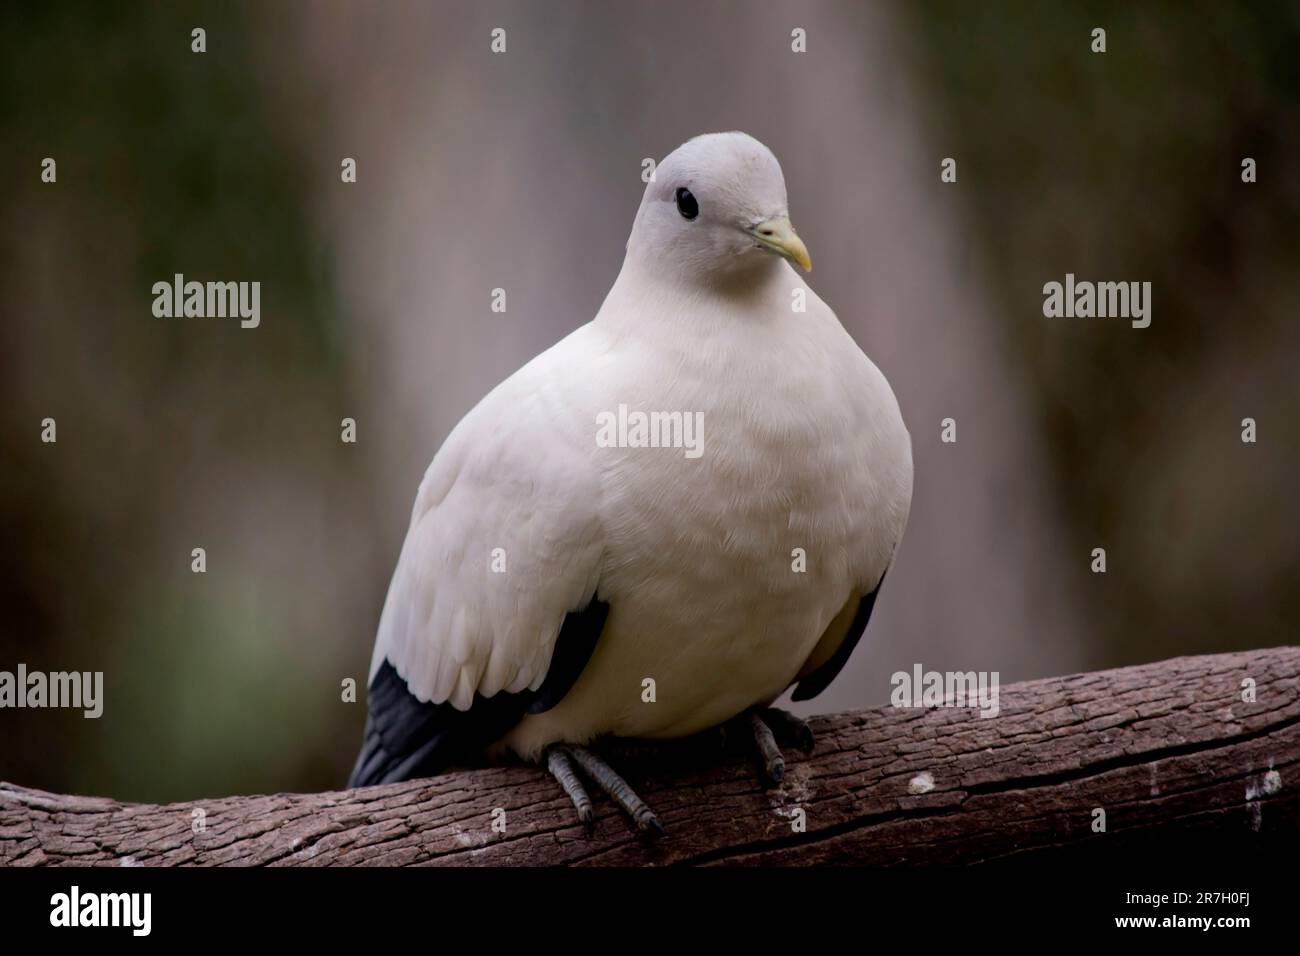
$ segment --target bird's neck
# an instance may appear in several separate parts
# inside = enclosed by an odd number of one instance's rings
[[[610,328],[634,326],[653,336],[671,335],[679,328],[684,335],[699,331],[701,323],[730,323],[753,324],[789,315],[790,289],[803,283],[784,261],[771,256],[753,256],[727,269],[706,271],[680,267],[639,254],[631,247],[595,321]]]

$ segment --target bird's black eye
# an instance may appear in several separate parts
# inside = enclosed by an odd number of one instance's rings
[[[688,189],[681,187],[676,190],[676,201],[677,209],[684,218],[688,220],[693,220],[699,215],[699,206],[694,196]]]

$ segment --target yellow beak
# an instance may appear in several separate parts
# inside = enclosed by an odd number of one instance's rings
[[[812,267],[810,255],[803,241],[798,237],[794,228],[787,216],[777,216],[756,225],[749,231],[754,239],[762,246],[796,263],[806,272],[810,272]]]

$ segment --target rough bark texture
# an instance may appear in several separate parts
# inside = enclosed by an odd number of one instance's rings
[[[1163,663],[1003,686],[999,717],[983,719],[972,709],[879,709],[815,719],[818,744],[810,759],[788,749],[786,782],[774,790],[759,786],[753,761],[731,752],[704,754],[700,745],[663,748],[617,764],[669,829],[655,845],[642,842],[610,803],[597,797],[598,821],[590,839],[576,824],[572,807],[548,775],[528,766],[471,770],[420,781],[347,792],[221,798],[161,806],[122,804],[107,799],[57,795],[0,783],[0,864],[198,865],[851,864],[969,863],[1039,853],[1100,852],[1153,839],[1196,835],[1258,843],[1258,837],[1293,839],[1300,830],[1300,647],[1170,660]],[[495,808],[505,810],[505,833],[493,831]],[[1095,832],[1096,810],[1105,810],[1106,832]],[[795,831],[800,809],[806,816],[806,832]],[[201,809],[204,828],[196,833],[195,811]],[[1253,680],[1254,702],[1242,698]]]

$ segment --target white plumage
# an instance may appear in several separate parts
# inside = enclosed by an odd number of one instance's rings
[[[530,759],[554,742],[584,743],[597,736],[672,737],[700,731],[773,699],[833,654],[861,597],[876,589],[905,527],[912,489],[911,443],[886,379],[784,257],[807,257],[788,227],[784,179],[771,151],[743,133],[698,136],[666,158],[644,194],[621,271],[598,315],[492,390],[455,428],[424,476],[380,622],[370,675],[387,659],[418,699],[468,709],[476,698],[540,687],[565,615],[598,598],[610,607],[597,647],[572,688],[552,710],[524,717],[498,743]],[[632,410],[703,413],[703,448],[698,459],[671,448],[599,447],[597,417],[622,405]],[[697,202],[699,216],[687,219],[677,193],[686,188]],[[643,679],[655,680],[656,702],[642,701]],[[803,290],[807,311],[795,312],[793,290]],[[806,573],[794,570],[796,548],[806,553]]]

